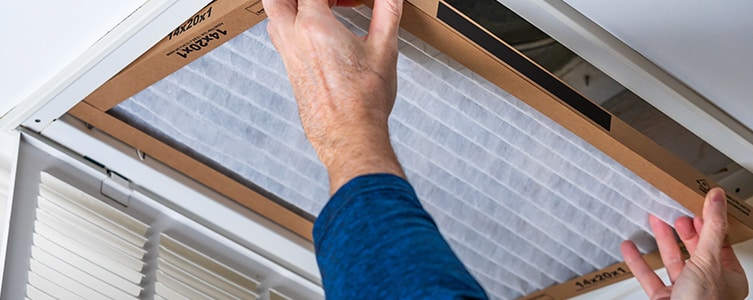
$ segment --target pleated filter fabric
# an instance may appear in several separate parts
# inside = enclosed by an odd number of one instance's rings
[[[406,32],[401,32],[398,97],[390,122],[392,140],[395,150],[420,198],[457,254],[494,299],[513,299],[621,261],[618,244],[625,239],[633,239],[644,252],[656,249],[646,219],[650,212],[668,221],[690,213],[673,200],[597,149],[527,105]],[[282,63],[267,35],[265,21],[115,107],[110,113],[180,149],[188,149],[197,156],[255,184],[305,212],[316,216],[328,200],[328,176],[302,132],[293,95]],[[368,25],[370,12],[367,8],[336,10],[344,24],[359,35]]]

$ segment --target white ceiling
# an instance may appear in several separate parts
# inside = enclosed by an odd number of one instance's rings
[[[0,64],[6,71],[0,73],[0,89],[4,94],[0,106],[0,117],[22,101],[61,71],[113,28],[143,4],[147,0],[106,1],[84,0],[49,1],[28,0],[26,1],[3,1],[0,5],[0,10],[7,12],[6,16],[0,19],[0,27],[6,29],[13,37],[12,44],[0,48]]]
[[[655,1],[649,0],[615,1],[563,0],[650,60],[698,92],[749,128],[753,130],[753,61],[750,56],[753,51],[753,20],[749,15],[753,10],[753,2],[740,0],[726,1],[693,1],[677,0]]]
[[[574,0],[564,0],[645,56],[708,98],[748,127],[753,129],[753,108],[748,101],[753,92],[753,60],[747,59],[748,53],[753,53],[753,34],[753,21],[744,14],[753,10],[753,3],[739,0],[715,3],[673,0],[658,2],[645,0],[617,2]],[[14,36],[14,43],[8,47],[0,47],[0,66],[13,72],[0,72],[0,87],[5,93],[0,105],[0,117],[61,70],[81,53],[142,4],[146,0],[112,1],[70,0],[64,2],[30,0],[26,1],[3,1],[0,6],[5,12],[13,12],[0,19],[0,26],[25,32]],[[0,132],[0,154],[11,154],[12,140],[5,132]],[[743,252],[753,253],[750,247]]]

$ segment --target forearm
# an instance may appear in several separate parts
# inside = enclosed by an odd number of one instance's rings
[[[334,195],[317,219],[314,232],[318,261],[328,299],[426,299],[485,298],[484,292],[454,254],[427,213],[421,206],[411,186],[404,179],[405,175],[390,144],[388,119],[395,101],[397,86],[397,36],[403,0],[375,0],[368,36],[357,37],[336,20],[329,7],[335,1],[315,0],[263,0],[270,19],[268,31],[285,64],[295,94],[304,131],[328,171],[331,191]]]
[[[432,219],[421,206],[411,186],[403,179],[391,175],[379,174],[358,177],[347,183],[335,194],[319,216],[314,228],[314,238],[322,280],[328,299],[485,299],[486,295],[481,287],[462,264],[442,237]]]

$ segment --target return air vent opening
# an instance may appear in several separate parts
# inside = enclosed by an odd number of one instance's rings
[[[454,249],[494,299],[515,298],[620,261],[619,242],[627,238],[640,236],[639,244],[643,252],[654,250],[646,219],[649,211],[669,220],[687,212],[681,206],[614,160],[535,110],[407,32],[400,31],[398,70],[400,91],[390,123],[395,149],[421,199]],[[312,215],[317,215],[328,198],[326,173],[305,138],[298,119],[297,108],[280,59],[268,37],[263,22],[116,106],[109,113],[126,123],[145,132],[177,149],[189,148],[192,154],[199,154]],[[371,11],[362,7],[355,9],[338,9],[337,14],[348,28],[361,35],[368,26]]]
[[[446,0],[445,2],[459,11],[493,34],[509,44],[527,57],[574,89],[630,125],[707,176],[718,178],[724,183],[730,180],[721,180],[728,174],[724,170],[730,168],[739,169],[738,165],[713,147],[665,115],[607,75],[528,22],[496,0],[465,1],[461,0]],[[721,184],[729,192],[734,192],[737,186]],[[745,199],[751,196],[744,193],[738,195]],[[753,181],[749,181],[745,183],[753,186]]]

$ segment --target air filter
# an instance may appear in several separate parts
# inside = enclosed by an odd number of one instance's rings
[[[634,239],[643,253],[656,250],[646,221],[649,212],[667,221],[690,213],[662,192],[593,146],[529,106],[410,34],[401,30],[398,69],[399,83],[398,98],[389,124],[394,148],[424,206],[432,215],[453,249],[493,299],[514,299],[622,261],[618,245],[625,239]],[[328,200],[327,174],[302,132],[293,95],[282,63],[266,33],[266,23],[262,22],[112,109],[111,114],[194,158],[304,214],[316,216]],[[369,9],[362,8],[355,10],[338,10],[338,15],[346,26],[358,34],[364,34],[369,22]]]

